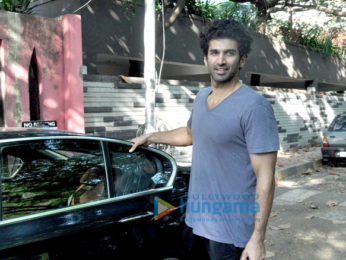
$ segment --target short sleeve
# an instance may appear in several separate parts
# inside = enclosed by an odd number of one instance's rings
[[[280,149],[279,141],[277,124],[272,107],[269,103],[263,103],[250,108],[244,113],[241,121],[246,143],[248,152],[251,153],[263,153],[277,151]]]
[[[192,128],[192,119],[193,111],[192,109],[191,114],[189,120],[187,121],[187,125],[191,130]]]

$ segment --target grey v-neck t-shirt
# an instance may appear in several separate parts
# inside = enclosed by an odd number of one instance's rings
[[[255,213],[261,211],[257,200],[259,195],[255,193],[256,183],[256,177],[250,161],[250,153],[263,153],[276,151],[280,150],[277,125],[273,110],[269,102],[246,85],[242,86],[226,98],[216,107],[209,109],[207,105],[207,99],[212,91],[211,87],[203,89],[197,94],[193,107],[193,112],[187,124],[192,132],[193,144],[192,165],[188,195],[186,194],[187,203],[186,224],[192,228],[194,234],[219,242],[233,244],[238,247],[244,247],[249,240],[254,230],[254,221],[261,221],[255,219]]]

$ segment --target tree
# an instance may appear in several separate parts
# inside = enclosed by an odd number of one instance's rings
[[[34,9],[39,6],[40,6],[56,0],[51,0],[43,3],[34,5],[30,5],[32,1],[30,0],[0,0],[0,10],[19,13],[32,14],[33,10]]]
[[[157,46],[163,32],[162,27],[163,29],[163,22],[165,31],[174,24],[179,16],[183,11],[188,1],[196,1],[194,0],[156,0],[156,7],[157,13],[155,30],[156,34],[156,38],[155,41]],[[121,4],[125,8],[135,13],[135,9],[138,4],[139,0],[110,0],[117,4]],[[163,16],[162,9],[165,15],[169,9],[173,9],[172,10],[167,17],[167,15]]]
[[[290,12],[298,12],[311,10],[315,10],[326,13],[326,14],[338,17],[346,17],[346,11],[344,11],[346,4],[344,0],[281,0],[230,0],[231,2],[238,3],[248,3],[254,6],[258,11],[258,16],[261,21],[259,32],[265,33],[265,28],[266,22],[272,18],[271,14],[281,11]]]
[[[166,30],[174,24],[180,14],[184,9],[185,6],[187,2],[187,0],[178,0],[173,8],[173,10],[167,18],[163,19],[163,17],[162,12],[159,12],[156,21],[156,47],[158,44],[160,39],[163,32],[162,27],[163,29],[163,20],[164,22],[164,29]],[[161,5],[160,3],[161,9],[162,7],[165,14],[168,9],[168,8],[172,8],[172,3],[168,0],[161,0]]]
[[[285,12],[291,15],[291,24],[292,22],[292,13],[305,12],[303,11],[315,10],[337,19],[346,18],[346,1],[342,0],[228,0],[232,5],[225,3],[215,5],[212,0],[200,1],[202,0],[156,0],[158,11],[163,8],[166,14],[169,8],[174,10],[167,15],[165,15],[164,28],[167,29],[174,24],[178,17],[181,13],[193,14],[201,16],[203,20],[215,18],[228,17],[236,17],[248,26],[262,34],[266,34],[268,22],[272,20],[276,13],[281,12]],[[158,43],[162,34],[163,18],[162,13],[157,11],[156,28],[156,46]],[[128,7],[135,6],[139,0],[111,0],[121,2]]]
[[[29,8],[30,0],[0,0],[0,10],[8,11],[12,12],[23,13],[30,13],[32,12],[32,8]]]

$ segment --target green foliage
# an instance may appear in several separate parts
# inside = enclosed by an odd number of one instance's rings
[[[197,15],[201,17],[204,22],[211,19],[220,19],[225,18],[234,19],[242,23],[254,31],[257,31],[259,22],[257,18],[257,11],[251,6],[245,6],[241,4],[232,2],[227,2],[216,4],[211,0],[207,0],[204,2],[200,0],[188,0],[185,8],[185,12],[191,14]]]
[[[345,58],[345,48],[341,48],[333,44],[331,39],[330,38],[326,38],[324,34],[324,31],[320,28],[315,27],[315,28],[308,30],[306,34],[302,35],[302,37],[299,43],[313,50],[315,50],[321,52],[324,57],[330,56],[333,55],[337,56],[340,58]]]
[[[161,11],[162,9],[162,0],[156,0],[156,11]],[[169,0],[169,8],[173,9],[177,3],[177,1],[175,0]]]
[[[227,3],[222,3],[218,5],[217,6],[216,13],[215,17],[220,19],[224,18],[228,18],[233,19],[240,22],[246,26],[251,30],[253,31],[257,31],[259,23],[257,10],[251,6],[245,6],[241,4],[237,3],[229,2],[225,2]]]
[[[334,44],[333,45],[332,37],[326,33],[330,28],[340,30],[345,27],[341,17],[334,17],[336,18],[326,24],[326,28],[303,23],[299,24],[294,24],[289,20],[272,19],[267,22],[267,34],[276,38],[301,44],[313,50],[319,51],[325,56],[335,55],[341,58],[346,58],[346,47],[341,48]],[[200,16],[204,22],[211,19],[218,19],[225,18],[237,20],[253,31],[258,32],[259,26],[264,20],[260,18],[259,11],[252,5],[246,5],[231,1],[218,4],[215,4],[214,0],[207,0],[204,2],[201,0],[187,0],[187,2],[183,12],[186,14],[192,14]],[[133,0],[128,2],[124,2],[124,6],[133,13],[135,12],[135,8],[138,0]],[[179,0],[169,0],[169,7],[173,9]],[[156,10],[159,11],[162,7],[162,0],[156,0]],[[320,0],[320,4],[326,5],[326,1]],[[341,2],[339,1],[329,1],[334,3]]]
[[[290,20],[273,19],[268,22],[267,27],[267,35],[275,37],[280,40],[284,40],[292,42],[303,45],[312,50],[318,51],[325,57],[333,55],[337,56],[340,58],[345,58],[346,46],[342,48],[333,43],[333,39],[337,37],[339,32],[342,30],[338,23],[334,23],[328,22],[322,26],[309,24],[303,22],[299,23],[294,23]]]
[[[31,0],[0,0],[0,10],[8,11],[11,12],[22,13],[31,14],[34,7],[29,7]]]
[[[214,19],[217,7],[212,1],[213,0],[208,0],[204,2],[203,2],[200,0],[188,0],[186,6],[185,11],[188,13],[194,14],[200,16],[204,22],[205,22],[210,19]]]
[[[122,6],[126,9],[126,11],[125,15],[128,20],[130,20],[132,15],[133,17],[135,14],[135,10],[138,4],[138,1],[136,0],[134,1],[126,1],[122,2]]]
[[[335,55],[341,58],[345,58],[346,48],[341,48],[333,44],[331,36],[325,34],[328,29],[317,26],[313,26],[306,24],[294,25],[290,20],[286,21],[274,19],[268,22],[268,26],[275,27],[274,31],[268,33],[268,35],[303,45],[313,50],[321,52],[324,57],[332,55]],[[258,10],[251,5],[245,5],[235,2],[229,2],[221,3],[216,5],[210,0],[203,2],[199,0],[189,0],[187,6],[190,13],[201,16],[202,20],[204,21],[217,18],[217,19],[226,18],[237,20],[246,26],[251,30],[257,32],[261,21],[258,14]],[[333,28],[341,29],[342,25],[340,17],[336,17],[334,22],[328,24],[330,27],[333,23]]]

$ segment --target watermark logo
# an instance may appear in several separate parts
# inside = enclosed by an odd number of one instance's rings
[[[251,194],[247,192],[241,194],[237,192],[235,193],[207,193],[209,194],[201,193],[191,193],[193,194],[186,193],[184,197],[180,201],[181,205],[186,205],[186,213],[210,213],[214,215],[222,216],[223,214],[234,213],[252,213],[254,214],[260,212],[260,204],[256,201],[259,197],[258,193],[255,192]]]
[[[173,211],[177,208],[167,202],[161,199],[162,198],[155,197],[154,202],[154,220],[157,220],[163,217]]]
[[[257,201],[259,194],[255,192],[251,194],[247,192],[241,194],[237,192],[235,193],[207,193],[209,194],[201,193],[186,193],[185,196],[180,199],[180,213],[188,213],[190,217],[186,218],[186,222],[248,222],[252,223],[261,221],[257,218],[255,218],[255,214],[260,212],[260,205]],[[161,199],[162,198],[155,197],[154,202],[154,219],[157,220],[177,209],[176,207]],[[183,221],[182,217],[180,220]]]

